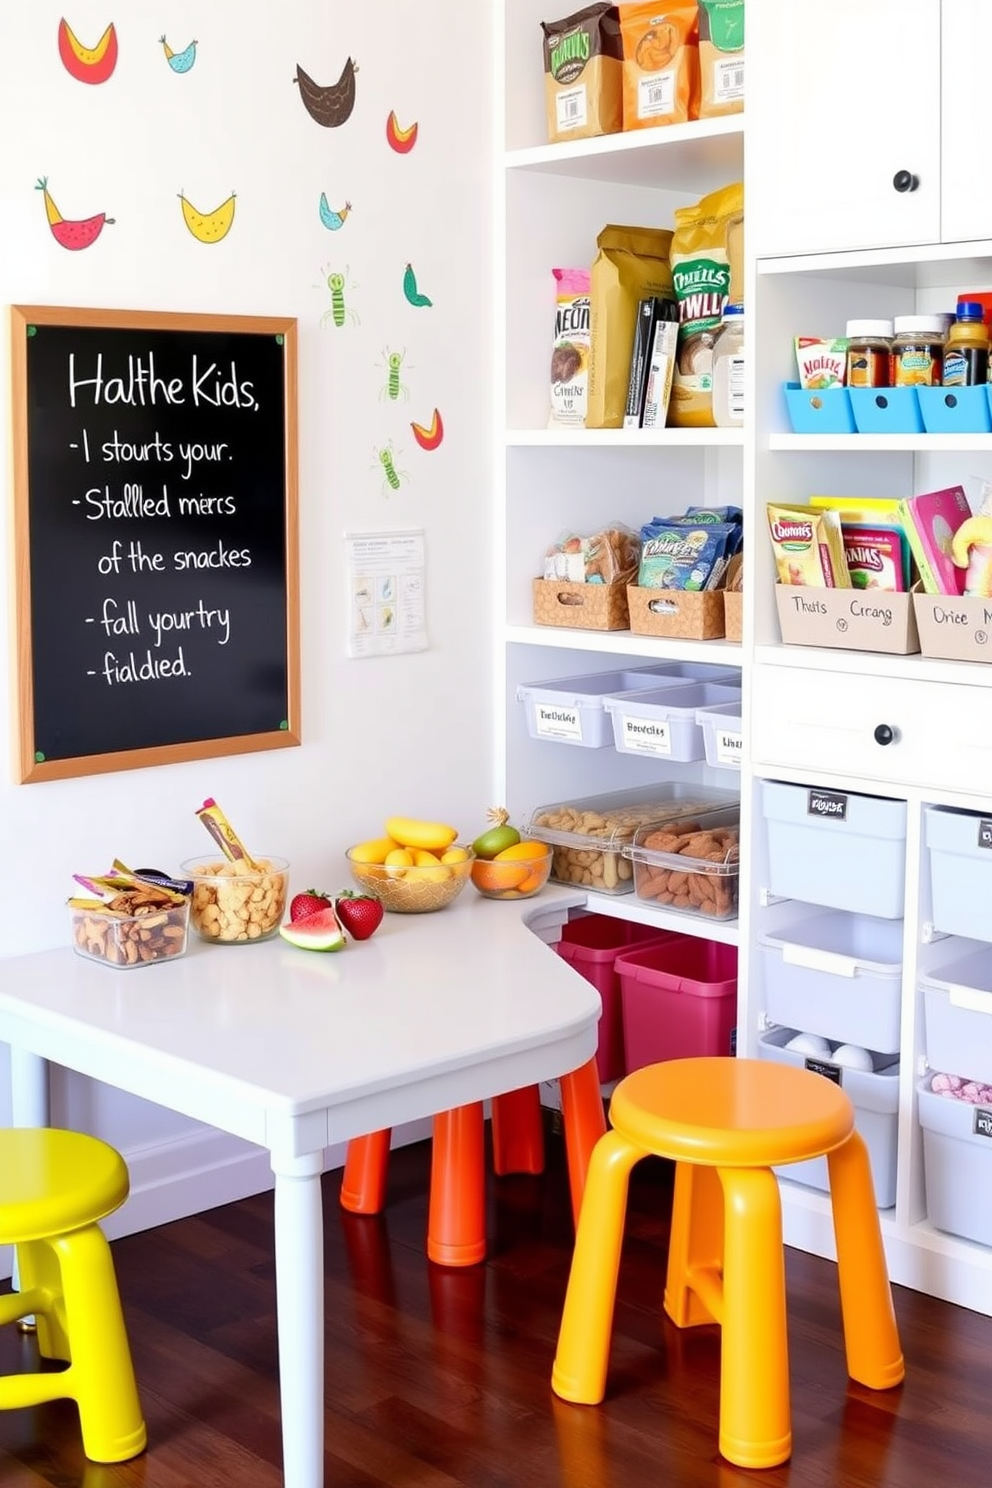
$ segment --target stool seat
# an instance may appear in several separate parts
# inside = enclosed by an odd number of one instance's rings
[[[130,1188],[125,1160],[108,1144],[87,1134],[48,1128],[0,1129],[0,1242],[15,1246],[18,1290],[0,1296],[0,1326],[29,1318],[35,1321],[40,1359],[64,1362],[62,1370],[39,1369],[0,1376],[0,1410],[29,1408],[63,1397],[77,1402],[85,1455],[95,1462],[120,1463],[138,1455],[146,1445],[147,1433],[140,1406],[110,1248],[98,1222],[124,1203]]]
[[[792,1444],[781,1200],[774,1167],[826,1154],[848,1375],[875,1390],[896,1386],[904,1375],[867,1149],[854,1124],[854,1106],[842,1088],[811,1070],[757,1060],[705,1057],[655,1063],[626,1076],[614,1090],[609,1113],[610,1129],[596,1143],[588,1169],[552,1377],[554,1393],[574,1403],[596,1404],[604,1397],[630,1169],[648,1154],[671,1159],[677,1164],[663,1311],[680,1328],[716,1323],[721,1328],[720,1452],[731,1462],[745,1468],[768,1468],[788,1459]]]
[[[129,1192],[129,1176],[123,1157],[109,1145],[84,1133],[57,1129],[14,1128],[0,1130],[0,1244],[12,1244],[64,1234],[108,1216],[124,1202]]]
[[[623,1079],[613,1092],[609,1124],[646,1149],[675,1160],[722,1167],[771,1167],[822,1155],[846,1142],[854,1128],[854,1107],[842,1089],[824,1077],[811,1083],[808,1070],[769,1062],[708,1057],[674,1060],[640,1069]]]

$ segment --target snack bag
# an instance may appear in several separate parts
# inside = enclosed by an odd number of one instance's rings
[[[591,269],[590,300],[591,341],[587,401],[586,427],[596,428],[622,428],[629,384],[630,362],[639,302],[648,297],[672,298],[672,274],[669,256],[672,234],[668,229],[607,225],[597,237],[597,255]]]
[[[616,6],[606,3],[594,3],[558,21],[542,21],[546,105],[549,142],[590,137],[621,131],[622,126],[622,54],[619,21]]]
[[[545,556],[543,577],[548,580],[610,585],[630,583],[637,568],[641,548],[640,539],[629,529],[619,524],[588,536],[580,536],[569,533],[563,534]]]
[[[851,588],[852,584],[844,549],[840,515],[837,511],[798,505],[767,503],[767,510],[770,534],[775,554],[779,583],[800,586]]]
[[[582,427],[585,423],[587,403],[587,384],[590,353],[590,276],[588,270],[555,268],[552,272],[556,281],[556,308],[554,342],[551,363],[551,409],[548,427]]]
[[[671,246],[671,264],[674,287],[680,308],[679,347],[669,411],[668,424],[678,427],[710,427],[714,425],[712,406],[712,349],[727,300],[743,302],[743,184],[735,183],[711,193],[694,206],[675,210],[675,228]]]
[[[623,58],[623,130],[627,131],[685,122],[698,117],[699,103],[699,33],[696,0],[648,0],[648,3],[625,3],[619,5]]]
[[[796,336],[794,342],[800,388],[807,390],[819,390],[842,386],[846,383],[848,338],[823,338]]]
[[[699,0],[700,119],[742,112],[744,107],[744,60],[745,0]]]
[[[689,591],[717,588],[726,567],[728,542],[735,540],[736,532],[731,524],[694,523],[687,517],[666,522],[656,519],[642,530],[642,546],[638,577],[639,587]]]
[[[903,593],[905,587],[903,580],[903,536],[901,530],[842,522],[842,532],[846,558],[853,588]]]

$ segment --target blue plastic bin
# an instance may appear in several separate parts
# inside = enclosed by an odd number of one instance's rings
[[[989,401],[988,384],[969,387],[922,387],[917,390],[923,424],[927,433],[986,433],[992,431],[992,412]]]
[[[863,434],[903,434],[924,432],[924,426],[916,387],[886,389],[872,388],[848,388],[850,402],[857,431]]]
[[[842,387],[822,390],[802,389],[799,383],[784,383],[784,393],[792,429],[795,433],[826,434],[846,434],[856,432],[847,389]]]

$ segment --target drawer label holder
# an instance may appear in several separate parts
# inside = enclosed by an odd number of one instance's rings
[[[974,1115],[974,1123],[973,1127],[975,1135],[987,1138],[992,1138],[992,1111],[982,1108],[976,1108]]]
[[[992,819],[980,819],[978,827],[977,847],[992,850]]]
[[[841,1066],[818,1059],[812,1055],[804,1060],[805,1068],[809,1071],[827,1078],[839,1086],[843,1084]],[[989,1117],[992,1119],[992,1112]]]
[[[846,821],[848,799],[847,794],[818,788],[808,790],[807,805],[807,815],[841,821]]]

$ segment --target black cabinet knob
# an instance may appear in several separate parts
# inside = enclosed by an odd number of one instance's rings
[[[919,177],[907,170],[900,170],[894,175],[892,183],[895,190],[900,193],[915,191],[919,185]]]
[[[896,731],[889,725],[883,723],[876,726],[874,730],[874,739],[881,746],[886,746],[894,742],[897,736]]]

